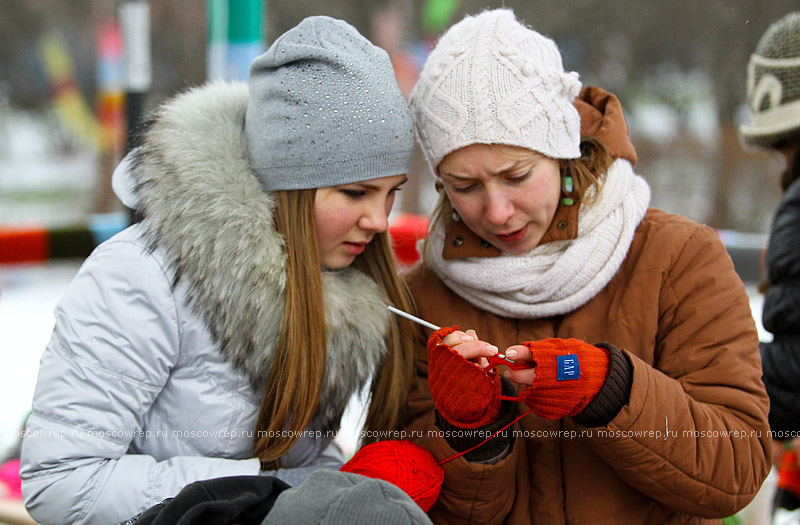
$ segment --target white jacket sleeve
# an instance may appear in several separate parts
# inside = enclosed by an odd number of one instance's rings
[[[143,428],[143,417],[161,391],[180,352],[177,313],[168,275],[156,257],[122,235],[98,247],[85,263],[55,310],[56,324],[52,337],[41,359],[32,413],[27,423],[23,442],[21,475],[26,506],[33,517],[41,523],[116,523],[176,494],[183,486],[197,480],[234,475],[257,475],[260,463],[255,459],[239,460],[199,457],[174,457],[160,462],[149,456],[128,454],[130,443]]]

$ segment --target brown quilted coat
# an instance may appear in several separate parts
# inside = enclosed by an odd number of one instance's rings
[[[588,523],[597,524],[713,523],[736,512],[753,498],[768,473],[771,443],[767,421],[768,401],[762,382],[757,334],[744,287],[715,231],[684,218],[651,208],[637,229],[627,257],[611,282],[589,302],[573,312],[552,318],[524,320],[499,317],[464,301],[422,265],[407,274],[421,317],[437,325],[475,329],[481,339],[503,348],[524,341],[553,337],[581,339],[591,343],[607,341],[621,348],[633,365],[633,380],[630,400],[606,428],[585,428],[568,418],[552,422],[530,414],[512,427],[516,435],[511,453],[497,464],[477,464],[458,458],[445,464],[445,481],[440,498],[429,514],[435,523]],[[457,454],[438,431],[427,383],[427,353],[421,344],[416,355],[416,377],[409,399],[408,431],[439,460]],[[458,249],[446,241],[448,257],[475,256],[490,252],[470,231],[448,231],[468,238]],[[618,103],[612,95],[616,121],[602,124],[628,136]],[[552,227],[545,241],[566,235]],[[515,406],[519,415],[528,409],[524,404]]]

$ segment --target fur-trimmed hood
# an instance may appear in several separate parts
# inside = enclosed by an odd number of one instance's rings
[[[188,282],[191,308],[204,320],[224,356],[237,368],[247,373],[256,387],[265,382],[280,333],[285,285],[283,238],[273,227],[274,196],[262,190],[248,165],[243,123],[249,96],[246,83],[212,83],[177,96],[157,110],[131,163],[134,192],[153,246],[163,248],[177,279]],[[385,335],[388,325],[387,300],[378,286],[369,278],[353,268],[322,272],[328,344],[326,382],[313,427],[335,427],[351,395],[365,384],[385,353]]]

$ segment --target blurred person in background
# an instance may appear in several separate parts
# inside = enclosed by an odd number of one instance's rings
[[[774,152],[785,160],[785,169],[779,181],[783,196],[774,216],[764,261],[766,277],[760,288],[764,292],[763,325],[773,336],[772,342],[761,342],[763,378],[770,400],[769,422],[777,440],[775,448],[778,471],[778,489],[775,502],[777,507],[792,510],[800,508],[800,462],[797,455],[800,450],[800,328],[800,181],[800,61],[800,12],[793,12],[772,23],[761,37],[750,60],[747,72],[747,101],[753,120],[741,126],[740,133],[745,143]]]
[[[12,525],[33,524],[35,523],[26,510],[23,503],[21,491],[20,468],[20,455],[21,443],[25,428],[24,421],[20,429],[18,439],[0,460],[0,523]]]
[[[745,289],[714,229],[650,207],[650,187],[632,168],[636,159],[618,100],[594,88],[582,89],[577,74],[565,71],[555,42],[521,24],[510,10],[498,9],[466,18],[449,29],[429,56],[410,100],[420,143],[442,192],[425,246],[423,264],[411,270],[407,278],[421,316],[441,328],[416,350],[416,377],[409,399],[409,430],[420,432],[418,442],[445,464],[443,491],[429,514],[435,523],[591,523],[596,524],[717,523],[751,501],[769,472],[768,399],[762,383],[757,334]],[[499,348],[515,362],[513,371],[495,362]],[[508,430],[485,442],[486,437],[513,424]]]
[[[19,476],[20,466],[21,445],[25,427],[24,422],[20,429],[19,438],[5,454],[0,461],[0,497],[15,499],[22,499],[21,488],[21,481]]]
[[[372,431],[398,428],[400,410],[412,376],[414,326],[387,313],[386,302],[411,311],[410,295],[396,271],[386,233],[393,200],[406,179],[414,143],[411,113],[397,86],[389,57],[346,23],[326,17],[309,17],[277,39],[251,66],[249,83],[214,83],[179,94],[155,111],[139,146],[114,176],[124,203],[141,211],[144,219],[98,247],[85,262],[55,311],[56,326],[41,360],[32,413],[22,447],[22,490],[29,512],[42,523],[116,523],[177,494],[186,484],[211,478],[267,474],[296,486],[316,468],[340,468],[344,459],[333,439],[349,399],[371,381],[371,401],[364,428]]]

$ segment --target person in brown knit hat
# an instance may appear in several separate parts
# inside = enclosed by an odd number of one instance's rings
[[[769,422],[776,439],[776,462],[778,466],[778,490],[775,503],[777,508],[792,510],[800,508],[800,464],[797,453],[800,448],[800,360],[800,341],[796,332],[800,322],[797,299],[800,295],[800,180],[800,11],[788,14],[771,24],[761,37],[750,60],[747,71],[747,102],[753,118],[739,129],[745,143],[772,151],[785,160],[785,169],[779,182],[784,194],[774,216],[765,258],[766,277],[760,288],[764,293],[763,324],[773,335],[772,341],[761,343],[763,378],[770,400]]]

